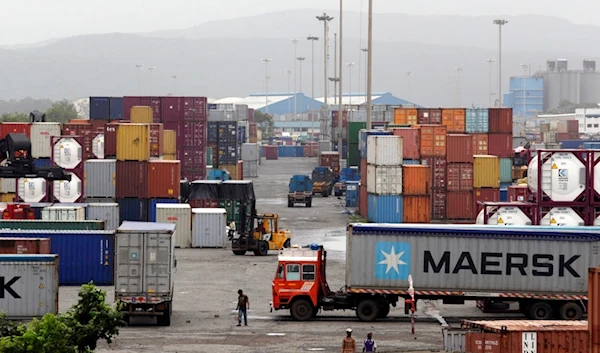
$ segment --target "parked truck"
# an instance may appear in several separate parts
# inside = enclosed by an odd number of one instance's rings
[[[323,198],[331,195],[333,191],[333,171],[328,167],[323,167],[319,166],[314,168],[312,172],[312,180],[313,184],[312,193],[313,195],[317,194],[321,194]]]
[[[295,203],[305,204],[306,207],[311,207],[312,204],[313,186],[312,182],[309,176],[301,175],[294,175],[290,180],[289,184],[288,201],[288,207],[294,207]]]
[[[132,316],[146,316],[156,317],[158,326],[170,326],[174,291],[174,274],[176,266],[175,247],[176,225],[171,223],[160,223],[132,222],[124,221],[115,234],[115,300],[124,304],[123,309],[124,321],[128,323]]]
[[[346,168],[342,168],[340,174],[339,179],[335,182],[334,187],[334,196],[343,196],[346,192],[346,183],[350,181],[360,181],[360,175],[359,171],[357,167],[350,167]]]
[[[355,310],[360,321],[373,321],[387,316],[391,307],[404,298],[405,315],[411,310],[409,277],[414,278],[414,306],[421,299],[440,300],[447,304],[463,304],[467,299],[499,303],[518,301],[520,312],[531,319],[546,320],[554,318],[569,320],[580,320],[587,308],[587,272],[589,267],[597,267],[600,263],[600,230],[587,227],[516,227],[468,225],[350,224],[348,228],[346,258],[346,286],[336,293],[330,290],[326,277],[326,252],[322,247],[294,248],[281,251],[273,287],[272,308],[276,310],[289,309],[295,320],[308,320],[317,315],[320,310]]]

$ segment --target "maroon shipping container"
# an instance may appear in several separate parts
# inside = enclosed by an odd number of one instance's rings
[[[483,188],[481,189],[473,189],[473,209],[475,212],[474,214],[476,217],[483,207],[484,206],[478,205],[478,202],[500,202],[500,190],[495,188]]]
[[[248,122],[251,123],[255,123],[255,116],[254,109],[250,108],[248,110]]]
[[[206,123],[203,121],[197,121],[191,122],[192,121],[187,121],[182,123],[183,138],[180,144],[178,140],[178,146],[187,147],[200,147],[205,145],[206,140]]]
[[[497,156],[501,158],[514,158],[513,139],[512,134],[508,134],[488,134],[488,150],[489,155]]]
[[[50,239],[48,238],[0,238],[0,254],[51,254]]]
[[[509,186],[507,191],[508,191],[507,201],[510,202],[526,202],[528,199],[530,193],[529,189],[527,185],[512,185],[510,186]]]
[[[205,169],[206,162],[205,153],[204,149],[187,148],[183,149],[180,149],[181,153],[181,159],[180,157],[181,165],[181,170],[192,170]]]
[[[154,160],[148,162],[148,189],[146,195],[147,198],[178,198],[180,195],[180,184],[181,176],[180,161],[170,160]]]
[[[249,129],[248,137],[257,137],[257,128],[256,123],[251,122],[250,121],[248,125]]]
[[[432,214],[431,216],[433,220],[447,220],[446,209],[446,191],[443,189],[431,189],[431,200]]]
[[[442,109],[426,109],[418,108],[417,113],[418,124],[423,124],[427,125],[431,124],[436,125],[442,125]]]
[[[278,148],[277,146],[265,145],[264,147],[263,145],[265,159],[268,160],[277,160],[278,158]]]
[[[475,214],[474,210],[473,195],[473,191],[462,191],[458,192],[448,192],[446,196],[446,204],[447,220],[473,220]]]
[[[489,108],[489,133],[512,133],[513,125],[513,113],[512,108]]]
[[[367,186],[367,165],[368,167],[367,159],[365,158],[361,158],[359,163],[360,163],[359,167],[360,177],[360,181],[361,185]]]
[[[198,169],[196,170],[182,170],[181,173],[182,178],[193,181],[200,180],[204,180],[206,177],[206,169]]]
[[[446,149],[447,147],[446,157],[447,163],[473,163],[473,138],[471,135],[463,134],[448,134],[446,138]]]
[[[161,104],[161,117],[163,123],[177,122],[182,121],[182,106],[183,106],[181,97],[162,97]]]
[[[570,133],[579,133],[579,121],[577,120],[568,120],[567,123],[567,131]]]
[[[188,200],[188,202],[192,208],[218,208],[218,201],[216,200],[208,200],[204,199],[206,200]]]
[[[556,133],[555,136],[555,140],[558,142],[569,140],[569,133]]]
[[[123,100],[124,109],[123,120],[130,120],[130,111],[133,106],[147,106],[153,108],[153,120],[156,124],[162,122],[161,97],[153,96],[152,97],[146,96],[125,96]]]
[[[110,122],[107,120],[90,120],[90,122],[92,126],[92,131],[95,132],[104,132],[105,126],[105,125]]]
[[[339,117],[338,111],[332,111],[332,125],[335,129],[338,125],[338,115]],[[343,128],[347,127],[348,123],[348,111],[343,111],[342,118]]]
[[[420,159],[420,129],[416,128],[394,128],[392,131],[395,136],[401,136],[403,140],[402,144],[403,146],[403,159]]]
[[[318,145],[314,144],[305,144],[303,147],[303,156],[306,157],[317,157],[318,155]]]
[[[163,124],[159,123],[150,124],[150,157],[159,157],[163,155],[164,149],[164,129]]]
[[[320,166],[329,167],[333,170],[334,166],[339,168],[340,164],[340,157],[338,152],[322,152],[319,158],[319,164]]]
[[[433,157],[429,157],[422,160],[422,165],[427,165],[431,167],[432,177],[431,175],[432,188],[446,189],[446,182],[447,178],[446,173],[447,173],[446,160],[442,158]]]
[[[569,132],[568,135],[568,139],[571,140],[579,140],[580,138],[580,134],[577,132]]]
[[[105,158],[108,157],[116,156],[117,137],[116,132],[117,127],[119,123],[109,123],[105,125],[104,132],[104,152]]]
[[[148,187],[148,162],[128,161],[116,161],[116,198],[123,198],[134,197],[139,198],[146,198]]]
[[[76,136],[80,136],[80,140],[82,145],[84,159],[89,159],[94,158],[92,148],[93,139],[94,135],[93,134],[94,130],[91,124],[68,124],[63,124],[62,135],[69,136],[67,135]]]
[[[183,97],[182,101],[183,107],[182,105],[183,119],[185,121],[201,122],[205,123],[208,119],[208,105],[206,97]]]
[[[447,163],[447,185],[446,187],[447,191],[469,191],[473,190],[473,164],[469,163]]]
[[[364,217],[368,217],[368,195],[367,186],[365,185],[360,185],[359,188],[359,198],[358,202],[359,206],[359,214],[363,216]]]
[[[212,155],[212,164],[213,166],[217,166],[218,164],[218,144],[216,143],[210,143],[209,142],[208,147],[211,147]],[[206,150],[207,152],[205,153],[208,153],[208,149]]]

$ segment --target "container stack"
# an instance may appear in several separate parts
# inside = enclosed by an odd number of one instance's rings
[[[79,136],[62,136],[52,138],[52,163],[57,166],[62,168],[71,173],[71,181],[54,181],[52,184],[52,201],[63,203],[77,203],[83,201],[84,191],[83,185],[84,175],[84,166],[85,156],[83,144],[81,142],[83,139]]]
[[[332,111],[332,150],[339,152],[341,159],[347,159],[348,149],[348,111],[342,111],[342,126],[338,129],[338,123],[339,111]],[[340,133],[342,136],[342,148],[339,148],[338,143],[339,138],[338,137]]]
[[[237,180],[242,179],[243,173],[243,167],[238,169],[238,161],[240,154],[239,144],[240,139],[238,126],[238,122],[234,121],[210,121],[208,124],[208,145],[212,153],[212,168],[226,170],[230,175],[231,179]]]
[[[258,177],[258,168],[260,156],[259,153],[259,148],[257,143],[243,143],[241,150],[241,155],[243,163],[243,173],[244,177],[249,178],[254,178]]]
[[[474,218],[473,194],[473,140],[472,136],[465,134],[448,134],[446,137],[446,164],[447,215],[447,219],[452,220],[470,220]]]
[[[365,122],[348,122],[348,130],[347,134],[348,138],[348,146],[347,163],[347,167],[358,167],[360,163],[360,150],[359,146],[360,130],[367,128]]]
[[[359,214],[368,218],[368,203],[367,180],[367,165],[368,167],[367,158],[367,140],[369,136],[390,136],[392,132],[380,130],[370,130],[362,129],[359,133],[359,142],[360,160],[359,164],[360,182],[358,193],[358,204]]]
[[[339,178],[340,174],[340,154],[337,152],[330,151],[320,152],[319,161],[319,166],[324,167],[328,167],[332,170],[333,174],[333,178],[335,179]]]
[[[420,125],[421,136],[420,141],[422,164],[430,166],[431,176],[431,196],[432,220],[446,220],[446,195],[447,173],[446,150],[446,127],[439,125]],[[439,115],[441,120],[441,109]]]

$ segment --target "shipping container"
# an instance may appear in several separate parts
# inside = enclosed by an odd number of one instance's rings
[[[31,139],[31,123],[21,122],[2,122],[0,125],[0,132],[1,138],[3,138],[10,133],[26,134]]]
[[[16,193],[9,193],[5,194],[0,194],[0,203],[4,203],[17,202]]]
[[[142,222],[148,221],[148,199],[132,198],[123,198],[116,201],[119,205],[119,218],[121,223],[125,221]]]
[[[16,179],[8,178],[0,178],[0,193],[6,194],[7,193],[16,193],[17,187],[17,181]]]
[[[368,218],[368,194],[366,185],[360,185],[359,187],[358,202],[358,210],[360,215],[366,218]]]
[[[508,202],[525,202],[528,200],[529,190],[528,186],[526,185],[512,185],[508,187]]]
[[[414,128],[396,128],[392,129],[394,135],[402,137],[403,159],[420,159],[420,129],[417,127]]]
[[[38,254],[50,254],[51,252],[50,240],[47,238],[0,238],[0,254],[27,254],[31,255]]]
[[[446,190],[437,188],[433,188],[431,191],[431,204],[432,220],[447,220],[446,213]]]
[[[403,180],[402,187],[402,191],[403,195],[429,195],[431,187],[431,169],[429,166],[419,165],[404,165],[403,167],[402,176]]]
[[[149,199],[148,202],[148,222],[157,222],[157,205],[160,204],[178,204],[180,200],[174,199]]]
[[[150,124],[150,157],[154,157],[156,158],[161,157],[164,153],[164,128],[163,124],[158,123]]]
[[[147,173],[147,191],[143,194],[148,198],[178,198],[180,195],[180,184],[181,176],[180,161],[164,161],[155,160],[148,162]]]
[[[417,109],[413,108],[394,108],[394,124],[417,125],[418,123],[418,114]]]
[[[257,161],[243,161],[243,177],[246,178],[257,178],[258,176],[258,171],[259,161],[255,160]]]
[[[403,139],[398,136],[380,136],[372,135],[367,138],[367,160],[368,164],[383,166],[398,166],[402,164],[403,158]]]
[[[448,133],[465,133],[465,109],[442,109],[442,125],[446,127]]]
[[[465,132],[472,134],[475,133],[489,133],[489,118],[488,109],[482,108],[478,108],[476,109],[466,109],[465,128]]]
[[[85,220],[85,207],[75,206],[50,206],[52,207],[47,207],[42,210],[42,220],[49,221],[81,221]]]
[[[422,165],[426,165],[430,167],[431,173],[431,184],[433,188],[445,189],[447,180],[447,164],[445,158],[439,158],[431,157],[422,160]]]
[[[121,120],[124,118],[124,101],[123,97],[110,97],[110,114],[109,119],[110,121]]]
[[[163,136],[164,144],[163,142],[164,148],[164,154],[176,154],[177,144],[176,142],[177,140],[176,130],[163,130]]]
[[[475,214],[473,199],[473,191],[448,191],[446,197],[446,215],[448,220],[471,220],[475,219]]]
[[[351,144],[359,144],[360,138],[360,130],[365,129],[366,127],[366,122],[356,122],[352,121],[348,123],[348,142]]]
[[[148,161],[150,158],[150,125],[146,124],[119,124],[117,127],[117,160],[122,161]]]
[[[161,97],[161,114],[162,122],[178,122],[183,120],[183,97]]]
[[[61,135],[61,123],[45,122],[36,122],[31,124],[30,134],[31,148],[31,156],[34,158],[50,158],[52,155],[52,146],[51,141],[52,137],[56,137]]]
[[[116,194],[117,198],[136,197],[145,198],[148,190],[148,162],[126,161],[116,161]]]
[[[175,98],[173,97],[150,97],[146,96],[142,97],[138,96],[124,96],[123,99],[123,120],[130,120],[131,116],[131,108],[134,106],[150,106],[153,110],[153,114],[154,122],[162,122],[162,114],[161,116],[162,108],[162,101],[168,99]]]
[[[62,135],[69,136],[78,136],[78,141],[81,146],[84,160],[86,159],[93,158],[92,146],[93,136],[94,131],[92,125],[88,122],[83,123],[71,123],[63,124],[62,129]]]
[[[384,166],[368,165],[367,170],[367,189],[369,193],[380,195],[397,195],[402,194],[402,166]]]
[[[488,154],[500,157],[501,158],[514,158],[514,152],[512,138],[512,134],[494,134],[490,133],[488,136],[488,148],[489,150]]]
[[[254,143],[244,143],[241,147],[241,154],[242,160],[247,161],[255,161],[259,159],[259,157],[258,144]]]
[[[40,318],[47,314],[58,314],[59,288],[59,259],[57,255],[0,255],[0,269],[2,273],[3,289],[2,301],[0,301],[0,311],[6,314],[8,320],[18,320],[36,318]]]
[[[474,155],[473,178],[474,179],[473,186],[475,188],[500,188],[500,164],[498,156],[488,155]]]
[[[361,158],[367,158],[367,144],[368,136],[388,136],[392,135],[392,131],[374,130],[368,130],[364,129],[366,130],[360,130],[360,133],[359,146]],[[322,144],[320,143],[325,143],[325,141],[319,141],[320,145]]]
[[[116,198],[116,160],[87,160],[84,164],[84,194],[86,197],[101,198]]]
[[[17,195],[19,199],[25,202],[42,202],[47,200],[48,192],[48,188],[47,181],[42,178],[20,178],[16,181],[18,182],[17,191]]]
[[[226,227],[227,214],[225,209],[217,208],[194,208],[192,211],[192,223],[191,246],[195,248],[225,248],[228,241]]]
[[[488,134],[474,134],[472,135],[473,139],[473,154],[476,155],[487,155],[489,154],[488,143]]]
[[[408,195],[403,195],[403,223],[430,223],[431,219],[431,201],[429,195],[422,196]]]
[[[442,125],[442,109],[424,109],[420,108],[417,109],[418,117],[418,125],[427,125],[431,124],[436,125]]]
[[[108,120],[110,117],[110,97],[89,97],[89,116],[90,120],[104,119]]]
[[[57,221],[51,220],[47,221],[38,219],[32,220],[10,219],[0,220],[0,229],[18,230],[22,229],[41,230],[105,230],[107,229],[103,221],[90,221],[86,220],[82,221],[77,221],[61,220]]]
[[[401,223],[403,220],[403,197],[399,195],[375,195],[369,193],[367,202],[368,204],[368,220],[375,223]]]
[[[115,157],[117,150],[117,135],[116,131],[119,124],[115,123],[110,123],[105,125],[104,132],[104,154],[105,158],[110,157]]]
[[[162,160],[166,160],[165,161],[169,160],[173,161],[177,160],[176,155],[177,154],[165,154],[162,156]]]
[[[107,203],[88,203],[86,209],[86,220],[97,220],[105,222],[105,229],[111,231],[115,230],[119,227],[120,223],[119,214],[120,212],[118,203],[113,202]]]
[[[52,161],[56,166],[71,170],[77,169],[83,167],[83,161],[87,158],[84,153],[84,150],[81,144],[79,143],[78,138],[70,137],[62,137],[54,141],[54,144],[52,152]]]
[[[447,148],[446,159],[448,163],[472,163],[474,151],[473,150],[473,139],[471,135],[461,134],[448,134],[446,138],[446,144]]]
[[[503,183],[508,183],[512,182],[513,178],[512,172],[513,166],[513,160],[510,158],[501,158],[499,159],[500,167],[500,182]]]
[[[420,127],[421,134],[420,139],[420,153],[422,157],[444,157],[446,154],[446,126],[422,125]]]
[[[448,163],[447,166],[447,180],[446,187],[447,191],[469,191],[473,190],[473,164],[469,163]]]
[[[474,204],[473,208],[475,216],[482,210],[483,206],[478,203],[481,202],[500,202],[500,189],[492,188],[483,188],[479,189],[473,189],[473,200]]]
[[[489,108],[489,132],[492,133],[512,134],[513,124],[513,113],[512,108]]]
[[[136,124],[150,124],[154,122],[153,117],[153,112],[152,107],[144,106],[133,106],[130,110],[130,122]]]
[[[192,207],[188,204],[168,204],[158,204],[156,207],[156,222],[161,223],[171,223],[176,224],[176,232],[174,236],[175,247],[184,248],[188,248],[192,247]]]

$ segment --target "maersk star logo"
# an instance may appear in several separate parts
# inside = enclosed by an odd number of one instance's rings
[[[380,242],[376,244],[375,251],[375,277],[379,279],[396,280],[406,280],[410,273],[410,244],[399,242]]]

